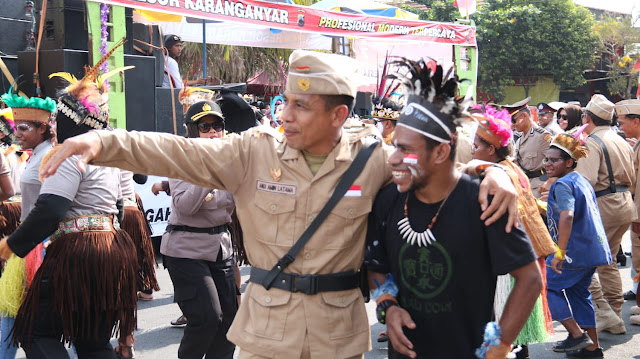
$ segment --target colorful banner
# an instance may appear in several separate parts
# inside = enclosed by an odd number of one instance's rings
[[[274,3],[256,0],[101,0],[105,3],[133,8],[167,13],[204,19],[226,21],[261,25],[271,28],[312,33],[319,33],[332,36],[341,36],[363,38],[376,38],[394,40],[421,41],[472,46],[476,46],[476,29],[472,26],[433,22],[408,20],[366,15],[351,14],[322,10],[282,3]]]

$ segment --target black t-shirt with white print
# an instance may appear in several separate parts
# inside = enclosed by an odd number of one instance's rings
[[[405,329],[405,333],[413,344],[419,358],[475,358],[474,351],[482,344],[485,324],[493,320],[493,302],[497,275],[508,273],[534,261],[536,257],[526,234],[518,228],[512,229],[511,233],[505,233],[506,215],[488,228],[480,219],[481,211],[478,201],[479,180],[463,174],[441,211],[432,230],[437,241],[426,246],[410,245],[400,234],[397,223],[404,218],[404,204],[408,194],[408,215],[411,226],[417,233],[425,230],[442,203],[427,204],[420,202],[412,192],[399,193],[394,183],[386,187],[378,194],[369,218],[365,264],[370,271],[393,274],[399,289],[398,299],[402,307],[408,311],[418,327],[414,330]]]

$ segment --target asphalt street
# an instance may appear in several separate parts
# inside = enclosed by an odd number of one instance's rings
[[[178,306],[173,301],[173,287],[167,271],[160,264],[157,273],[161,288],[161,292],[155,292],[153,301],[138,301],[138,329],[135,333],[136,339],[135,345],[136,359],[154,359],[177,358],[177,353],[183,329],[171,327],[170,321],[175,319],[181,314]],[[605,357],[619,359],[640,358],[640,327],[629,324],[629,308],[636,303],[626,300],[623,309],[623,315],[627,328],[627,335],[614,335],[606,333],[600,333],[600,343],[604,350]],[[377,343],[378,334],[385,327],[378,323],[375,317],[375,304],[371,302],[366,305],[372,336],[372,350],[364,355],[366,359],[372,359],[387,358],[387,343]],[[544,359],[565,358],[564,354],[555,353],[551,349],[554,342],[565,339],[567,334],[560,324],[555,324],[556,334],[544,343],[530,345],[530,358]],[[626,267],[620,267],[624,290],[631,288],[632,283],[630,273],[630,258]],[[242,283],[247,282],[250,269],[248,266],[241,268]],[[625,235],[623,246],[625,251],[630,251],[629,237]],[[17,358],[25,358],[24,354],[20,349]],[[70,358],[74,358],[73,351],[69,349]],[[111,344],[117,345],[115,338]]]

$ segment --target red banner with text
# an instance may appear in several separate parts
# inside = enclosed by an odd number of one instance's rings
[[[203,19],[246,23],[284,30],[325,34],[331,36],[338,36],[432,42],[471,46],[476,46],[476,29],[472,26],[433,22],[408,20],[376,16],[352,14],[321,10],[302,6],[280,3],[274,3],[256,0],[101,0],[106,3],[143,10],[155,11]]]

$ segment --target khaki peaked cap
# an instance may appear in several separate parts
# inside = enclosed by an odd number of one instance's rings
[[[356,82],[357,68],[356,61],[349,57],[340,55],[321,53],[312,51],[296,50],[291,55],[289,61],[289,72],[286,87],[286,91],[297,94],[338,95],[347,95],[355,98],[357,90]]]

